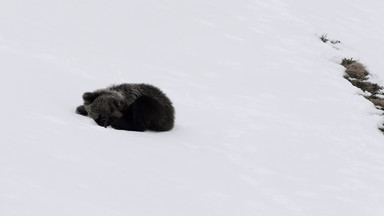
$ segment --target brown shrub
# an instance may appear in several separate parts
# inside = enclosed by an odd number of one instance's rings
[[[358,62],[352,58],[347,59],[349,58],[344,58],[343,60],[342,58],[341,66],[342,64],[345,68],[346,67],[351,64],[355,62]]]
[[[364,91],[371,93],[371,96],[365,96],[366,99],[370,101],[375,105],[377,109],[384,111],[384,98],[379,96],[384,96],[380,91],[384,88],[377,84],[366,81],[368,78],[369,73],[366,69],[364,65],[355,60],[351,58],[344,58],[341,63],[346,69],[343,77],[349,81],[352,85]],[[384,133],[384,124],[377,129]]]
[[[350,64],[345,67],[347,68],[345,72],[347,73],[349,77],[356,79],[362,80],[366,80],[369,78],[367,77],[369,74],[367,70],[366,70],[365,66],[358,62],[354,62]]]

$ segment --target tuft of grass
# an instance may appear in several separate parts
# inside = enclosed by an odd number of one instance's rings
[[[382,99],[370,99],[370,100],[375,106],[381,108],[379,109],[384,110],[384,100]]]
[[[375,95],[365,96],[366,99],[371,100],[378,99],[382,99],[376,95],[378,94]]]
[[[346,70],[345,71],[348,76],[355,79],[363,80],[367,80],[368,78],[369,73],[366,69],[364,65],[360,63],[355,61],[356,62],[354,62],[350,64],[345,66],[346,68]]]
[[[323,34],[320,38],[322,42],[323,41],[325,43],[329,41],[329,39],[327,39],[327,34]]]
[[[379,94],[383,87],[379,86],[378,84],[367,81],[369,73],[366,69],[364,65],[357,61],[352,58],[343,58],[341,64],[346,68],[345,73],[346,73],[343,77],[348,80],[351,84],[358,88],[359,88],[364,91],[371,93],[373,95]],[[381,98],[377,97],[373,99],[379,99]]]
[[[337,40],[331,40],[330,42],[333,44],[338,44],[342,42],[338,40]]]
[[[342,59],[341,65],[345,67],[346,67],[351,64],[357,62],[357,61],[352,58],[347,59],[349,58],[346,58]]]
[[[374,94],[378,94],[380,90],[384,89],[383,88],[377,84],[365,81],[363,81],[355,79],[348,79],[349,82],[356,87],[361,89],[362,90],[370,93],[374,95]]]
[[[342,42],[338,40],[330,40],[327,38],[327,34],[323,34],[320,38],[321,41],[325,43],[329,42],[328,41],[333,44],[338,44]]]
[[[380,98],[375,95],[370,95],[372,96],[365,96],[366,100],[367,99],[375,105],[376,107],[377,108],[383,111],[384,111],[384,99],[382,98]]]
[[[384,124],[383,127],[379,127],[379,130],[384,133]]]

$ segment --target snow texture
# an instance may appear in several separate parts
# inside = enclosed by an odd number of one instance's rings
[[[375,0],[321,1],[243,0],[203,0],[185,1],[163,0],[100,1],[48,0],[19,1],[3,0],[0,4],[0,61],[1,81],[0,90],[2,121],[0,140],[0,216],[127,216],[256,216],[384,216],[384,136],[378,129],[384,119],[380,112],[362,96],[360,91],[343,78],[344,68],[338,63],[345,57],[359,59],[381,85],[384,74],[384,27],[383,2]],[[81,94],[116,83],[142,83],[157,85],[173,100],[176,110],[176,124],[174,130],[164,133],[147,132],[141,133],[114,130],[97,126],[92,119],[75,114],[75,108],[82,103]],[[340,40],[341,44],[322,43],[319,37],[326,32],[330,39]]]

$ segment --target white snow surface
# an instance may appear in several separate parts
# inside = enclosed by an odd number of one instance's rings
[[[378,129],[384,118],[372,104],[361,96],[361,92],[342,77],[344,69],[339,63],[343,57],[354,57],[366,65],[374,80],[382,85],[384,76],[384,3],[378,0],[322,1],[242,0],[208,0],[178,1],[174,0],[82,1],[36,0],[24,1],[2,0],[0,4],[0,61],[1,81],[0,90],[2,121],[0,140],[0,216],[161,216],[384,216],[384,136]],[[118,83],[149,83],[159,87],[171,98],[176,109],[176,125],[172,131],[161,133],[120,131],[97,126],[92,119],[75,114],[75,108],[82,103],[81,96],[84,92],[106,87]],[[322,43],[318,37],[325,33],[343,43],[335,45]]]

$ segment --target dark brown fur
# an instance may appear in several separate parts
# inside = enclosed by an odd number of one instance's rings
[[[116,129],[122,130],[137,131],[153,130],[156,131],[167,131],[172,129],[174,125],[174,109],[172,104],[168,97],[159,89],[151,85],[145,84],[122,84],[103,89],[97,90],[93,92],[87,92],[83,94],[84,104],[76,108],[76,112],[79,114],[91,117],[98,125],[106,127],[111,126]]]

